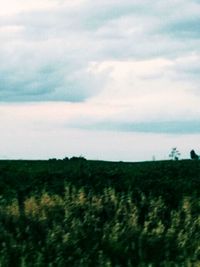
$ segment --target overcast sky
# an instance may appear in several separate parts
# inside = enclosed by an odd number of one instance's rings
[[[158,159],[167,159],[171,148],[175,146],[180,150],[182,158],[187,158],[191,149],[195,149],[197,153],[200,153],[200,34],[200,0],[166,0],[159,1],[139,0],[39,0],[1,0],[0,17],[0,158],[43,158],[79,155],[94,159],[117,160],[151,160],[154,155]]]

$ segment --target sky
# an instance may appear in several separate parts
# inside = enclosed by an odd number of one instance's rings
[[[0,17],[0,159],[42,159],[81,156],[91,159],[130,161],[157,160],[167,159],[172,148],[177,147],[181,154],[180,158],[188,158],[191,148],[200,154],[200,38],[200,0],[169,0],[165,1],[135,0],[39,0],[1,0]]]

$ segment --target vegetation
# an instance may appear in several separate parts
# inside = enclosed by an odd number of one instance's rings
[[[169,156],[172,160],[179,160],[180,155],[181,155],[179,151],[178,151],[176,147],[175,147],[173,148],[172,149],[170,153]]]
[[[191,159],[194,160],[198,160],[199,158],[199,157],[195,152],[194,150],[191,150],[190,155]]]
[[[27,161],[0,161],[0,251],[0,266],[4,267],[67,266],[87,267],[99,266],[148,267],[167,266],[200,266],[200,189],[199,185],[200,177],[200,161],[172,161],[133,163],[120,163],[88,161],[83,158],[73,158],[73,160]]]

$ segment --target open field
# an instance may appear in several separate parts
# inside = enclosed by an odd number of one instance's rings
[[[91,161],[80,158],[74,158],[70,160],[29,161],[0,161],[0,226],[1,230],[0,241],[0,266],[61,266],[117,266],[200,266],[200,162],[188,160],[180,161],[162,161],[135,163]]]

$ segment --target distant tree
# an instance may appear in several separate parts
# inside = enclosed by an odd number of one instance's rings
[[[74,156],[70,158],[70,161],[86,161],[86,158],[82,157],[84,156],[80,156],[78,157]]]
[[[192,160],[198,160],[199,158],[199,156],[194,152],[196,151],[192,150],[190,152],[190,156]]]
[[[179,160],[180,155],[181,155],[179,151],[178,151],[176,147],[175,147],[173,148],[172,149],[170,153],[169,156],[172,160]]]

